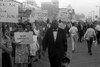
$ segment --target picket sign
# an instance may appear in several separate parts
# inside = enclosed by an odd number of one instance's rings
[[[18,23],[18,4],[14,2],[4,2],[0,1],[0,22],[6,22],[10,23],[13,22],[14,23]]]
[[[19,43],[20,42],[22,44],[28,44],[33,43],[33,33],[31,32],[15,32],[14,34],[15,42]]]
[[[33,11],[30,16],[29,19],[31,23],[35,21],[35,20],[42,21],[46,21],[48,17],[48,11],[46,10],[36,9],[38,10]]]
[[[68,17],[69,13],[68,15],[68,9],[66,8],[61,8],[58,15],[58,19],[62,19],[60,20],[68,22],[66,21],[68,21]]]

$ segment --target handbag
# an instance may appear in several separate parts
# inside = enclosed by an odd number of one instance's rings
[[[97,40],[94,40],[93,42],[94,46],[97,46]]]

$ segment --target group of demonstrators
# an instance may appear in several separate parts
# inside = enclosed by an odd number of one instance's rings
[[[3,23],[2,26],[2,31],[3,33],[2,38],[2,42],[1,44],[3,45],[0,45],[0,49],[1,47],[3,51],[2,56],[2,67],[33,67],[32,64],[34,62],[39,61],[37,60],[41,58],[42,44],[42,40],[46,30],[45,22],[44,24],[41,24],[37,21],[36,20],[33,24],[29,23],[21,23],[13,24]],[[24,44],[20,43],[23,41],[19,42],[16,42],[15,39],[15,35],[16,31],[18,33],[28,32],[32,32],[33,36],[36,36],[36,42],[35,46],[34,44]],[[34,50],[33,52],[35,53],[31,53],[31,47],[33,50],[32,45],[34,45]]]
[[[3,50],[2,55],[2,67],[34,67],[33,63],[37,62],[40,58],[41,60],[41,56],[45,54],[47,47],[48,49],[48,57],[50,62],[50,66],[53,67],[60,67],[64,66],[63,63],[70,63],[70,59],[66,57],[68,46],[67,40],[70,36],[70,38],[72,45],[72,53],[75,53],[77,46],[76,42],[80,42],[81,44],[85,39],[87,42],[87,46],[89,55],[92,55],[92,49],[91,51],[92,45],[93,41],[94,42],[98,44],[100,44],[100,27],[99,23],[96,22],[92,23],[86,23],[88,22],[83,23],[79,22],[77,23],[73,22],[75,23],[70,22],[66,24],[61,21],[53,20],[52,23],[44,22],[39,23],[41,22],[35,21],[34,23],[24,22],[26,23],[9,24],[10,23],[6,24],[7,23],[2,24],[2,30],[3,34],[2,37],[2,41],[0,47]],[[15,39],[15,33],[17,32],[21,33],[26,32],[32,32],[32,34],[35,38],[36,36],[35,44],[22,44],[21,42],[16,42]],[[31,53],[31,49],[33,49],[34,48],[33,52],[35,53]],[[61,28],[60,25],[62,24],[63,24]],[[32,46],[34,45],[34,47]]]

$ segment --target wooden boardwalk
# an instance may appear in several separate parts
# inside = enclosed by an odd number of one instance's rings
[[[100,45],[96,46],[93,45],[92,47],[92,51],[93,55],[91,56],[88,54],[87,49],[87,43],[86,42],[78,43],[77,41],[76,46],[77,44],[76,52],[73,54],[71,50],[71,43],[69,39],[68,41],[68,50],[67,54],[69,58],[70,56],[71,60],[70,67],[100,67]],[[48,59],[47,54],[46,55],[42,57],[39,61],[34,63],[34,65],[33,63],[34,67],[50,67]]]

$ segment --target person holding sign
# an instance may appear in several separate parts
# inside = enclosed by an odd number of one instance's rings
[[[23,41],[19,41],[21,42],[16,42],[16,46],[15,55],[15,62],[17,66],[18,67],[27,67],[28,63],[29,49],[28,45],[26,44],[22,44]],[[24,31],[22,25],[18,25],[18,32],[20,33]]]
[[[6,31],[2,38],[2,41],[0,47],[3,51],[2,56],[2,67],[12,67],[11,63],[11,59],[10,54],[11,56],[12,50],[11,39],[10,39],[8,31]]]

